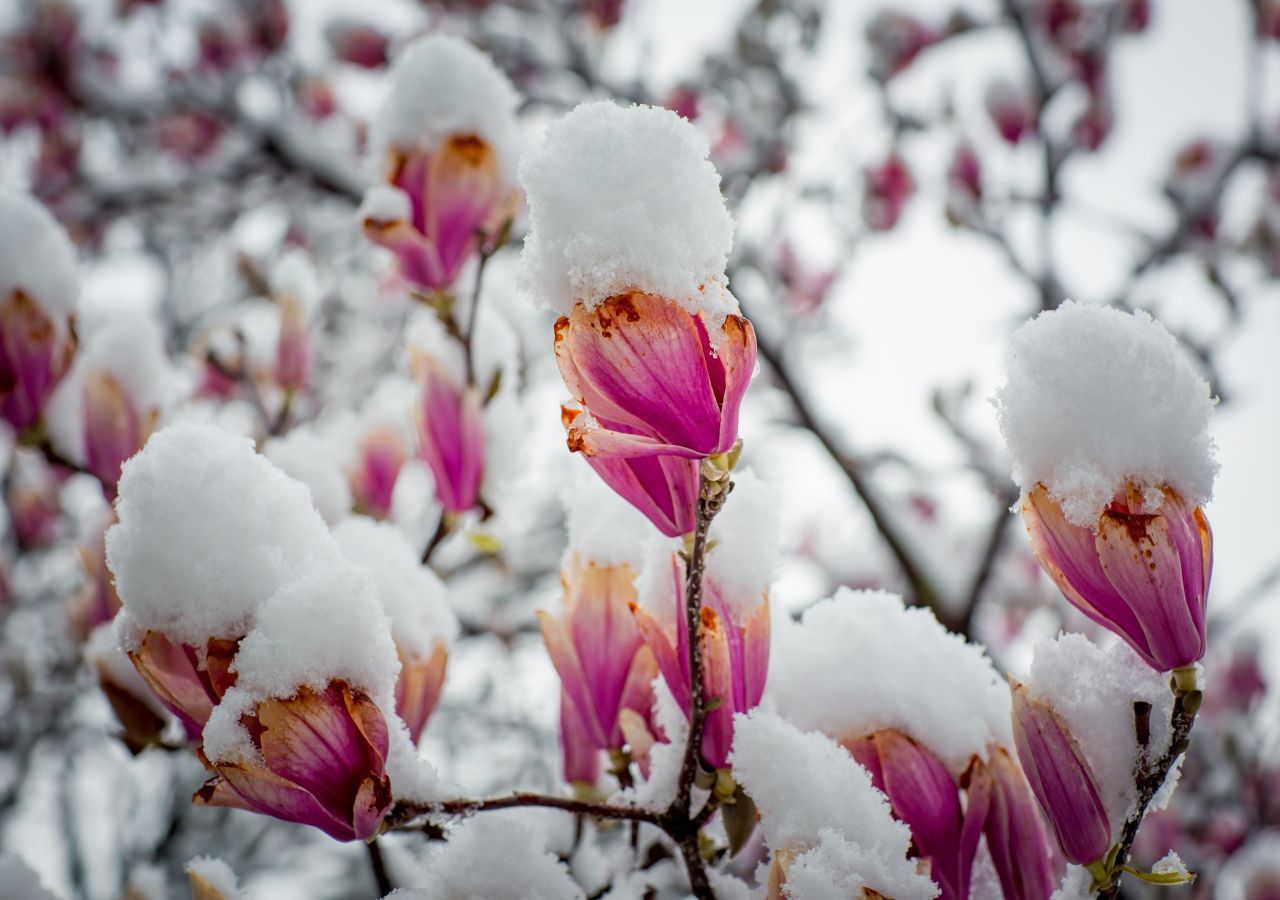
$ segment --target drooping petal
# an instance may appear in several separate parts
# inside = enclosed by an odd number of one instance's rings
[[[992,860],[1001,884],[1005,900],[1042,900],[1052,894],[1055,884],[1049,847],[1041,818],[1029,786],[1020,768],[1003,748],[992,748],[986,764],[975,758],[967,775],[969,804],[973,806],[977,795],[985,796],[987,813],[983,828]]]
[[[232,765],[218,765],[218,774],[199,789],[193,797],[193,804],[207,806],[218,806],[242,809],[295,823],[310,825],[323,831],[335,840],[348,841],[355,839],[355,833],[350,823],[335,816],[309,792],[288,780],[263,769]]]
[[[664,536],[675,537],[690,533],[696,525],[696,509],[698,488],[699,464],[697,460],[670,456],[609,457],[588,454],[583,457],[606,484],[645,515]]]
[[[429,657],[425,660],[409,656],[397,647],[401,668],[396,687],[396,711],[407,727],[412,741],[417,743],[431,714],[439,701],[447,666],[448,650],[442,641],[436,645]]]
[[[228,672],[215,679],[202,667],[197,650],[189,645],[176,643],[157,631],[148,631],[138,648],[129,652],[129,656],[138,672],[164,706],[177,716],[190,740],[199,743],[205,722],[224,692],[234,681],[234,675]]]

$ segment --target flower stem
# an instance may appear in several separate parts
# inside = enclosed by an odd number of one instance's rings
[[[1127,863],[1146,811],[1153,798],[1163,785],[1177,760],[1186,750],[1189,744],[1189,737],[1201,699],[1201,692],[1194,687],[1194,676],[1189,682],[1187,672],[1180,670],[1172,674],[1172,686],[1174,694],[1174,704],[1170,719],[1172,733],[1169,746],[1159,758],[1153,761],[1144,756],[1140,762],[1135,777],[1138,790],[1138,798],[1133,811],[1124,823],[1118,845],[1112,855],[1112,880],[1099,891],[1098,900],[1116,900],[1120,895],[1120,884],[1122,869]]]
[[[376,884],[379,897],[385,896],[395,890],[387,871],[381,849],[376,839],[366,844],[371,868]]]

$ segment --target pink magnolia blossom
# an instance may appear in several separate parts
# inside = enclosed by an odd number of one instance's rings
[[[17,290],[7,297],[0,297],[0,414],[15,430],[23,431],[36,423],[50,394],[68,370],[76,345],[75,337],[67,321],[54,321],[37,302],[21,290]]]
[[[765,594],[754,607],[741,601],[748,598],[730,598],[714,577],[704,577],[699,634],[702,652],[704,701],[713,707],[706,713],[702,758],[713,769],[726,768],[733,740],[733,716],[756,708],[763,693],[767,674],[770,640],[769,602]],[[644,639],[657,661],[658,668],[677,702],[688,716],[690,709],[690,685],[687,623],[685,613],[685,567],[680,558],[672,554],[669,601],[663,610],[655,611],[636,605],[631,608]]]
[[[386,182],[404,197],[396,209],[382,204],[366,205],[362,212],[362,227],[368,239],[394,253],[406,282],[422,292],[447,289],[457,277],[464,263],[479,249],[481,242],[492,238],[513,213],[519,196],[505,185],[495,148],[477,135],[452,135],[432,152],[405,152],[393,147],[388,152]]]
[[[898,223],[907,202],[915,192],[916,184],[907,163],[897,153],[893,153],[883,161],[865,170],[862,214],[864,222],[874,231],[888,231]]]
[[[437,644],[425,659],[407,653],[404,648],[396,646],[401,666],[395,690],[396,711],[407,727],[412,740],[416,744],[440,698],[447,667],[448,655],[447,647],[442,642]]]
[[[123,604],[116,591],[111,573],[107,567],[104,538],[106,529],[112,522],[109,517],[92,538],[78,548],[80,560],[86,580],[71,603],[70,619],[78,635],[85,639],[95,628],[112,621]]]
[[[1212,566],[1212,536],[1206,519],[1199,507],[1193,508],[1177,492],[1165,487],[1160,507],[1150,507],[1133,487],[1111,501],[1094,528],[1072,525],[1043,486],[1038,486],[1023,500],[1023,516],[1037,559],[1070,602],[1089,618],[1119,635],[1153,668],[1163,671],[1190,665],[1203,657],[1206,645],[1205,609]]]
[[[1012,697],[1013,734],[1018,756],[1032,791],[1049,821],[1063,855],[1072,863],[1088,865],[1104,857],[1111,844],[1111,830],[1093,773],[1063,721],[1049,705],[1030,696],[1022,684],[1011,680]]]
[[[259,757],[254,762],[213,762],[214,776],[197,791],[193,799],[197,805],[240,808],[292,822],[312,825],[339,841],[366,840],[376,835],[394,800],[385,767],[389,743],[388,727],[382,711],[367,695],[337,680],[320,692],[303,686],[293,698],[263,700],[241,720]]]
[[[113,375],[103,371],[86,370],[84,374],[84,451],[85,467],[101,481],[109,498],[113,498],[120,475],[121,466],[141,448],[158,424],[160,412],[157,408],[139,409],[135,401]]]
[[[941,900],[968,900],[971,871],[986,814],[986,804],[971,802],[962,812],[959,787],[946,768],[931,751],[897,730],[885,729],[866,736],[844,741],[844,746],[871,775],[874,786],[888,797],[895,817],[910,827],[915,851],[920,858],[929,860],[931,876],[940,889]]]
[[[964,141],[956,146],[947,175],[948,188],[946,206],[947,218],[954,224],[967,224],[980,220],[982,211],[983,191],[982,166],[980,159],[971,143]]]
[[[357,510],[376,519],[386,519],[390,514],[394,489],[401,469],[409,456],[409,451],[398,429],[391,427],[375,427],[365,434],[359,445],[355,462],[348,473],[352,494]]]
[[[480,397],[475,386],[463,384],[463,379],[445,362],[435,356],[415,348],[411,353],[411,367],[420,390],[419,400],[414,409],[415,428],[418,439],[418,455],[431,470],[435,480],[436,496],[446,513],[457,513],[472,509],[478,505],[485,460],[485,438]]]
[[[203,729],[213,709],[237,680],[230,666],[238,648],[238,641],[212,638],[202,647],[176,643],[157,631],[147,631],[139,645],[128,654],[136,669],[163,705],[177,717],[185,729],[188,739],[195,743],[200,742]]]
[[[370,24],[342,19],[331,21],[325,30],[325,36],[335,56],[345,62],[365,69],[378,69],[385,66],[389,58],[390,38],[382,31]]]
[[[969,809],[986,807],[983,829],[994,866],[1000,880],[1005,900],[1042,900],[1054,893],[1055,883],[1049,844],[1036,802],[1021,768],[1003,748],[991,747],[986,763],[975,757],[963,780],[967,790]]]
[[[636,599],[635,572],[628,564],[605,566],[576,556],[562,571],[565,613],[559,617],[540,610],[537,615],[549,653],[562,682],[562,741],[564,745],[566,778],[572,781],[588,780],[578,776],[589,771],[587,755],[620,750],[628,743],[619,716],[625,708],[647,717],[653,705],[652,682],[658,672],[653,653],[647,648],[630,610]]]
[[[59,479],[52,468],[40,455],[25,451],[14,453],[6,481],[4,501],[8,509],[10,527],[21,551],[27,551],[47,545],[57,536],[60,515],[59,494]]]
[[[922,51],[936,43],[942,36],[941,32],[908,14],[884,9],[872,19],[866,28],[866,37],[872,52],[871,75],[881,81],[886,81],[906,69]]]
[[[1016,145],[1036,128],[1037,111],[1033,102],[1025,90],[1007,79],[998,79],[989,86],[985,100],[986,111],[1000,136],[1004,141],[1012,145]]]

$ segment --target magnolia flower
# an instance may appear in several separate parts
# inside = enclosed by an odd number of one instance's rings
[[[967,792],[969,809],[985,808],[985,820],[982,825],[993,864],[1000,880],[1005,900],[1042,900],[1053,892],[1055,883],[1049,847],[1041,818],[1026,778],[1021,769],[1003,748],[991,747],[986,763],[975,757],[963,780]]]
[[[935,43],[943,36],[940,31],[907,14],[889,10],[882,10],[871,20],[866,29],[866,37],[872,53],[871,73],[877,80],[884,81],[906,69],[922,51]]]
[[[1093,529],[1071,524],[1045,487],[1040,486],[1027,494],[1021,510],[1038,560],[1070,602],[1089,618],[1119,635],[1153,668],[1163,671],[1191,665],[1204,655],[1206,643],[1205,608],[1212,566],[1212,535],[1201,508],[1192,508],[1176,491],[1164,487],[1158,507],[1131,486],[1111,501]]]
[[[863,221],[874,231],[888,231],[898,223],[907,202],[916,190],[915,182],[907,163],[895,152],[880,163],[866,169],[864,173],[864,190],[862,210]]]
[[[201,647],[172,641],[159,631],[147,631],[136,647],[128,651],[129,657],[140,675],[163,705],[177,717],[185,729],[188,739],[199,744],[204,727],[214,707],[236,682],[236,675],[230,668],[238,648],[239,641],[214,638]]]
[[[390,515],[394,489],[401,469],[410,454],[400,429],[390,426],[381,426],[370,429],[362,438],[357,449],[355,460],[347,472],[352,494],[357,510],[376,519],[385,519]]]
[[[753,605],[750,598],[731,597],[716,578],[707,575],[703,582],[703,603],[700,613],[699,639],[702,645],[703,695],[707,709],[702,747],[703,760],[713,769],[726,768],[734,734],[734,714],[748,712],[759,704],[767,676],[770,635],[768,594],[762,594]],[[670,691],[688,716],[690,709],[690,685],[687,620],[685,614],[685,566],[674,553],[671,557],[669,605],[659,613],[634,604],[631,611]]]
[[[211,763],[216,774],[198,790],[192,800],[199,805],[239,808],[319,828],[338,841],[366,840],[376,835],[394,800],[385,767],[389,743],[388,727],[381,709],[365,694],[340,681],[332,681],[322,692],[304,686],[290,699],[263,699],[241,720],[258,755],[253,761]]]
[[[1063,855],[1071,862],[1086,866],[1104,857],[1111,844],[1111,829],[1094,774],[1062,719],[1049,705],[1030,696],[1023,685],[1011,679],[1013,736],[1019,759],[1032,791],[1049,821]]]
[[[95,531],[78,548],[80,561],[86,580],[72,602],[70,618],[78,634],[86,637],[98,627],[111,621],[122,606],[107,565],[104,540],[106,527],[111,523],[109,518]]]
[[[962,813],[958,786],[940,760],[925,747],[896,730],[885,729],[864,737],[843,741],[844,746],[871,775],[874,786],[888,797],[895,817],[909,826],[916,855],[930,861],[930,875],[941,890],[942,900],[968,900],[969,880],[986,810],[985,804],[970,802]]]
[[[439,700],[447,668],[448,650],[443,642],[438,642],[427,658],[415,656],[397,643],[397,652],[401,666],[395,690],[396,711],[408,728],[412,742],[417,742]]]
[[[85,369],[83,386],[84,450],[85,467],[101,481],[109,497],[113,497],[123,463],[138,451],[158,424],[160,413],[159,407],[141,408],[113,374],[103,371]]]
[[[26,451],[19,451],[14,454],[5,486],[4,501],[8,509],[10,526],[20,550],[26,551],[48,544],[57,536],[60,512],[59,499],[59,481],[52,468],[39,455]]]
[[[580,304],[555,324],[555,353],[565,385],[583,409],[565,411],[569,450],[582,452],[610,486],[649,517],[664,533],[673,536],[691,531],[696,497],[696,467],[669,458],[696,460],[731,450],[737,438],[739,408],[755,363],[756,339],[751,323],[739,315],[727,315],[718,327],[706,313],[691,314],[669,299],[635,292],[608,298],[592,311]],[[647,456],[656,458],[652,464],[637,461]]]
[[[584,762],[590,746],[592,752],[621,750],[626,744],[619,713],[626,708],[647,716],[653,704],[652,683],[657,674],[657,665],[629,609],[636,601],[635,572],[629,564],[603,566],[575,554],[562,571],[565,610],[559,618],[541,610],[537,615],[547,647],[562,682],[562,733],[567,781],[580,781],[589,768]]]
[[[280,311],[280,322],[274,366],[274,381],[285,391],[300,391],[307,387],[311,379],[312,356],[311,320],[319,303],[319,288],[310,265],[300,252],[294,251],[283,257],[272,272],[272,293]]]
[[[1033,101],[1026,95],[1025,91],[1006,78],[1001,78],[991,83],[986,93],[985,102],[986,110],[992,122],[1002,139],[1012,145],[1016,145],[1036,127],[1036,111]]]
[[[414,334],[431,335],[425,342],[410,339],[410,367],[421,394],[414,408],[414,421],[419,444],[417,453],[434,475],[437,498],[446,513],[458,513],[477,507],[485,462],[485,436],[481,400],[477,388],[466,381],[465,364],[457,347],[452,345],[435,318],[422,318]]]

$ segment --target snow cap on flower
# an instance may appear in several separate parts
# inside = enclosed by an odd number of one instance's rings
[[[429,154],[451,135],[476,135],[494,148],[508,182],[512,182],[519,152],[514,113],[520,99],[508,79],[485,54],[464,40],[444,34],[431,34],[414,41],[399,54],[391,69],[392,88],[373,121],[373,143],[379,161],[392,146],[402,152],[421,151]]]
[[[905,607],[901,597],[883,592],[857,592],[842,588],[835,596],[807,608],[799,624],[778,629],[766,699],[801,728],[820,730],[838,740],[854,739],[882,729],[895,729],[913,738],[937,755],[954,777],[959,777],[975,754],[984,759],[990,744],[1009,746],[1009,691],[982,649],[947,631],[927,609]]]
[[[139,454],[124,465],[116,507],[119,521],[106,533],[107,558],[132,627],[122,634],[127,644],[140,639],[145,630],[157,630],[177,641],[201,646],[211,637],[240,637],[251,627],[257,608],[280,587],[297,577],[301,565],[311,557],[339,554],[306,489],[254,451],[253,442],[207,425],[177,424],[156,433]]]
[[[26,193],[0,187],[0,302],[7,300],[14,292],[20,291],[39,306],[60,330],[65,330],[65,319],[75,311],[78,293],[78,281],[76,253],[63,228],[42,204]]]
[[[732,762],[734,776],[757,806],[764,837],[771,851],[796,853],[787,875],[789,897],[859,896],[866,887],[897,900],[924,900],[937,894],[932,880],[918,872],[914,859],[906,858],[911,839],[908,827],[893,818],[888,802],[872,785],[871,777],[848,752],[822,733],[804,731],[770,712],[758,711],[736,717]]]
[[[669,110],[643,106],[622,107],[605,101],[582,104],[549,127],[542,145],[525,156],[519,172],[530,207],[530,230],[522,255],[521,284],[537,305],[567,315],[578,302],[590,309],[607,299],[633,290],[670,299],[691,313],[705,312],[713,322],[738,308],[725,283],[724,272],[733,238],[733,223],[720,192],[720,177],[708,159],[708,145],[694,126]]]
[[[1172,487],[1194,507],[1209,500],[1217,468],[1209,425],[1215,403],[1208,385],[1166,329],[1141,310],[1130,315],[1112,308],[1069,302],[1026,323],[1012,336],[1008,356],[1008,381],[994,396],[1000,427],[1014,459],[1014,478],[1026,493],[1042,482],[1072,524],[1093,527],[1110,500],[1130,482],[1143,491],[1148,501],[1158,506],[1161,486]]]

